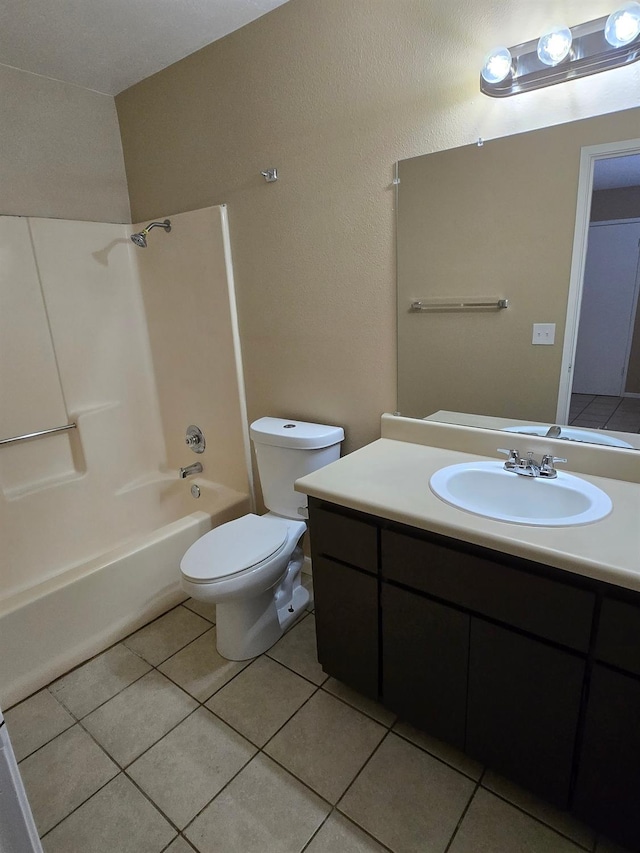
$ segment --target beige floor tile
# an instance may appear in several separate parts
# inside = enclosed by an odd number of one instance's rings
[[[461,751],[446,742],[433,737],[403,721],[399,721],[392,727],[395,733],[409,740],[462,773],[477,781],[482,775],[483,767],[480,763],[470,758]]]
[[[339,809],[381,842],[397,853],[443,853],[475,788],[474,782],[413,745],[390,733],[339,803]]]
[[[118,773],[118,768],[80,726],[76,724],[20,763],[20,770],[37,827],[41,835],[49,830],[92,795]]]
[[[152,671],[84,718],[83,724],[92,735],[121,766],[126,766],[194,710],[198,706],[195,701],[158,672]]]
[[[211,629],[161,665],[158,669],[199,701],[203,702],[252,662],[250,661],[231,661],[219,656],[216,647],[216,628]]]
[[[119,644],[55,682],[50,688],[51,693],[77,717],[82,718],[150,670],[151,666],[123,645]]]
[[[312,684],[266,656],[261,656],[212,697],[207,706],[259,747],[263,746],[312,694],[317,688]]]
[[[240,853],[300,853],[329,812],[329,806],[289,774],[260,753],[213,801],[187,829],[184,835],[203,853],[238,851]]]
[[[345,853],[386,853],[384,848],[345,817],[338,812],[334,812],[325,822],[304,852],[307,853]]]
[[[449,849],[449,853],[578,853],[581,849],[571,841],[557,834],[551,829],[485,790],[481,788],[477,791]]]
[[[323,691],[318,691],[274,737],[266,746],[265,751],[326,799],[334,804],[352,781],[386,733],[386,729],[364,715]]]
[[[73,725],[76,721],[46,689],[37,693],[5,713],[4,717],[17,761],[21,761],[25,757]]]
[[[272,658],[283,664],[318,685],[322,684],[328,677],[323,671],[317,659],[316,637],[315,630],[315,617],[310,614],[305,617],[279,640],[267,653]]]
[[[482,780],[482,785],[496,794],[514,804],[524,811],[572,839],[577,843],[591,850],[595,841],[595,832],[567,812],[562,811],[539,799],[528,791],[492,771],[488,770]]]
[[[387,709],[379,703],[369,698],[364,696],[331,676],[323,685],[323,689],[361,711],[387,727],[391,726],[396,719],[396,714]]]
[[[180,829],[184,828],[224,786],[250,759],[256,752],[256,748],[204,708],[200,708],[163,738],[129,767],[127,772],[169,819]]]
[[[171,826],[124,775],[120,774],[48,834],[42,842],[46,853],[160,853],[176,833]]]
[[[165,853],[194,853],[194,848],[189,844],[181,837],[179,837],[166,849]]]
[[[154,666],[161,663],[211,627],[209,622],[181,605],[162,616],[124,640],[126,646]]]
[[[166,849],[165,853],[194,853],[194,848],[189,844],[181,837],[179,837]]]
[[[216,620],[216,605],[211,603],[203,602],[191,598],[184,601],[184,607],[185,607],[211,622],[211,623],[215,624]]]

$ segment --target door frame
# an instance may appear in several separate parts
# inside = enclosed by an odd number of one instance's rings
[[[596,160],[640,154],[640,138],[629,140],[582,147],[581,151],[573,247],[565,327],[556,416],[556,423],[568,423],[568,418],[573,377],[573,364],[575,359],[584,277],[591,208],[593,179]]]

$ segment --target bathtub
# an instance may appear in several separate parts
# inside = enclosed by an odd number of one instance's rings
[[[200,478],[168,489],[166,481],[137,483],[128,488],[126,497],[131,499],[132,511],[155,504],[157,523],[153,524],[147,511],[141,512],[140,529],[112,548],[61,570],[36,585],[11,593],[0,600],[0,705],[6,709],[185,599],[179,585],[179,562],[185,551],[195,540],[214,527],[249,511],[249,496]],[[190,485],[198,485],[201,495],[196,501],[190,494]]]

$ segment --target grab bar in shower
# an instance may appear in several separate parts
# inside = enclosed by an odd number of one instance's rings
[[[50,435],[77,428],[77,424],[74,422],[65,425],[27,434],[12,437],[0,440],[0,446],[13,444]]]

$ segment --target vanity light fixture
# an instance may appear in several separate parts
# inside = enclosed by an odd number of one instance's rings
[[[571,27],[557,26],[538,38],[509,48],[500,47],[490,52],[485,58],[480,77],[480,88],[484,94],[494,97],[506,97],[629,64],[640,59],[640,2],[631,0],[610,15]]]

